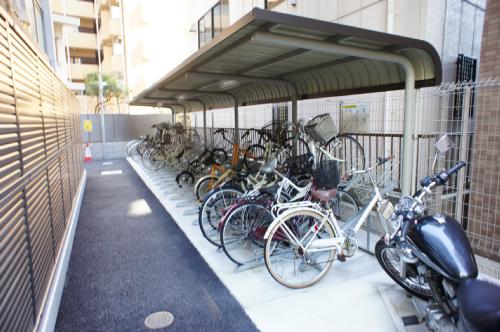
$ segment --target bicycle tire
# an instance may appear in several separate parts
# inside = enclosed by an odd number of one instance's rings
[[[240,188],[233,185],[228,185],[214,189],[208,193],[200,206],[198,216],[198,224],[203,236],[212,244],[220,248],[220,236],[218,236],[218,227],[225,208],[227,208],[233,203],[232,198],[224,195],[239,197],[244,193]],[[222,200],[227,199],[227,202]]]
[[[244,165],[245,165],[247,169],[253,169],[258,167],[262,165],[264,162],[263,156],[264,156],[266,149],[265,147],[259,144],[253,144],[247,148],[244,154]]]
[[[200,178],[195,185],[194,190],[195,195],[198,201],[200,201],[200,202],[204,200],[204,196],[212,189],[211,184],[211,183],[216,182],[219,178],[220,177],[210,175]]]
[[[165,155],[162,149],[156,148],[151,148],[144,153],[141,159],[143,163],[144,166],[150,170],[157,171],[165,165]]]
[[[227,161],[228,157],[227,153],[224,149],[216,148],[212,150],[211,151],[211,160],[214,164],[219,166],[223,164]]]
[[[310,150],[309,146],[306,141],[299,137],[295,138],[295,137],[291,137],[286,139],[280,147],[285,152],[284,154],[280,153],[278,155],[278,161],[280,164],[289,158],[293,157],[295,155],[299,156],[300,155],[310,155]],[[297,151],[296,155],[293,148],[295,139],[297,140]]]
[[[250,200],[240,204],[236,203],[228,210],[224,216],[222,226],[220,233],[220,243],[226,256],[233,262],[239,266],[256,261],[258,257],[253,254],[248,248],[254,247],[257,251],[260,248],[262,258],[265,243],[263,236],[267,228],[274,219],[266,204],[255,200]],[[247,248],[237,247],[238,243],[234,246],[235,242],[234,237],[239,236],[243,236],[243,245]],[[242,217],[246,220],[237,220]],[[244,229],[249,226],[248,230]]]
[[[293,248],[293,244],[294,240],[289,240],[285,232],[281,231],[283,225],[294,225],[294,231],[298,232],[300,226],[306,231],[311,228],[311,221],[305,219],[297,221],[289,221],[296,216],[300,218],[304,217],[315,218],[321,222],[313,224],[316,225],[321,224],[325,218],[324,214],[314,211],[296,209],[285,213],[282,220],[271,229],[270,234],[265,243],[264,252],[264,259],[267,270],[277,282],[286,287],[294,289],[299,289],[309,287],[320,281],[330,269],[335,258],[336,249],[325,250],[329,255],[326,260],[322,258],[325,264],[320,270],[315,267],[309,267],[309,263],[316,258],[306,258],[306,264],[298,264],[294,261],[292,266],[294,270],[292,274],[295,276],[299,274],[295,271],[296,267],[300,268],[304,266],[310,270],[319,270],[318,274],[309,280],[295,283],[285,281],[284,277],[281,277],[279,272],[280,268],[275,269],[273,261],[279,261],[276,256],[280,251],[282,247],[285,250],[291,250],[292,256],[295,260],[295,253],[298,249]],[[335,230],[329,222],[324,222],[325,229],[329,238],[333,238],[337,236]],[[310,240],[299,234],[294,235],[306,243]],[[281,270],[282,274],[286,273],[284,266]]]
[[[191,173],[193,172],[188,171],[184,170],[186,171],[183,171],[176,176],[176,181],[180,188],[181,187],[182,189],[183,185],[191,185],[193,184],[195,179],[193,174]]]
[[[333,205],[332,210],[336,219],[344,222],[348,221],[351,217],[359,211],[359,206],[357,202],[354,197],[347,192],[343,190],[337,190],[337,194],[332,200]]]
[[[344,160],[344,162],[339,162],[339,174],[342,175],[353,169],[361,170],[365,170],[366,158],[365,153],[363,148],[359,142],[350,135],[342,134],[332,138],[322,146],[326,150],[336,158]],[[319,160],[319,167],[320,167],[330,160],[324,153],[320,153]],[[351,151],[347,154],[345,153],[346,148]]]

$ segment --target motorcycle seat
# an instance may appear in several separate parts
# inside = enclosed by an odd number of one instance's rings
[[[461,322],[467,331],[500,331],[500,284],[488,280],[475,278],[477,279],[465,279],[460,283],[457,296]]]
[[[311,195],[313,199],[318,200],[323,202],[327,202],[329,201],[336,196],[337,192],[337,189],[333,188],[334,189],[324,190],[316,190],[312,191]]]

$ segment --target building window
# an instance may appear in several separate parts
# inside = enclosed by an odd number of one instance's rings
[[[221,0],[206,13],[203,17],[198,20],[198,46],[200,47],[212,39],[223,31],[223,29],[229,26],[229,0]]]
[[[40,47],[46,52],[47,52],[46,46],[45,43],[45,33],[43,17],[43,13],[41,8],[39,4],[35,3],[34,7],[35,21],[37,37],[37,40]]]
[[[94,19],[92,19],[80,18],[80,24],[78,27],[78,31],[82,33],[90,33],[94,34],[97,32],[96,29],[96,24]]]
[[[43,21],[43,12],[40,5],[38,0],[25,0],[21,1],[17,0],[15,2],[16,13],[18,17],[22,22],[25,29],[32,38],[33,40],[37,42],[41,49],[46,52],[45,37],[45,31]]]
[[[285,1],[283,0],[265,0],[265,9],[271,10],[272,9],[280,4],[281,3]]]
[[[70,56],[70,63],[75,64],[84,64],[97,65],[97,57],[84,57],[74,56]]]

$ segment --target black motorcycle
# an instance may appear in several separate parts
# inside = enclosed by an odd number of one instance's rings
[[[429,216],[425,198],[436,187],[446,184],[450,176],[466,165],[463,161],[448,169],[440,171],[434,176],[428,176],[421,180],[421,189],[413,196],[402,196],[390,218],[396,228],[392,235],[379,240],[375,249],[377,260],[388,275],[409,293],[428,302],[423,319],[432,331],[500,331],[500,284],[479,278],[475,257],[465,232],[457,220],[440,212]],[[440,153],[447,152],[452,146],[449,137],[445,136],[435,144]]]

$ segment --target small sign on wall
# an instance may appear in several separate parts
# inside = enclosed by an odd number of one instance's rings
[[[92,132],[92,121],[88,119],[86,120],[84,120],[83,124],[84,132]]]
[[[342,117],[342,131],[345,132],[361,133],[368,132],[369,128],[369,120],[368,105],[364,103],[359,103],[355,104],[347,104],[341,105]]]

